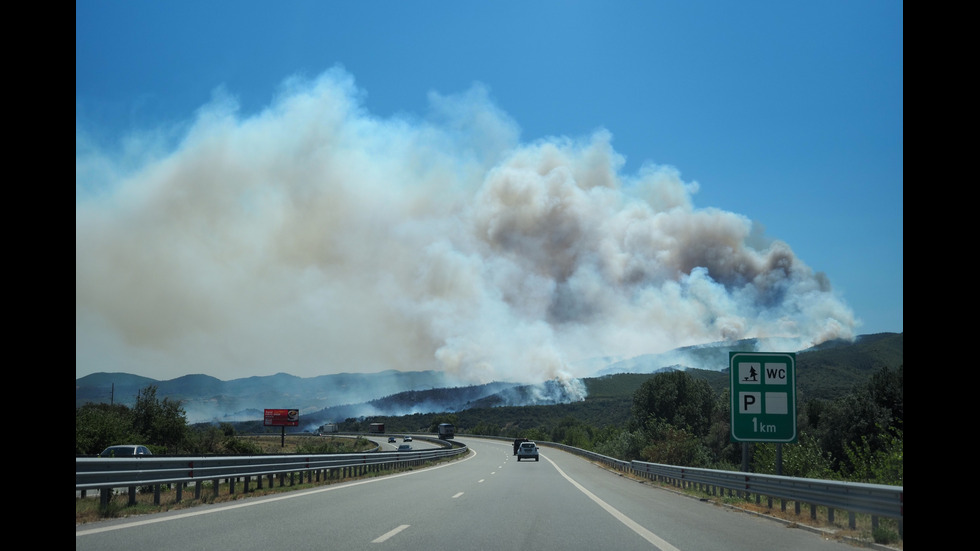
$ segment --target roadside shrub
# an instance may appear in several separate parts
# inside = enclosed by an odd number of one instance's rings
[[[683,465],[693,467],[706,468],[710,466],[711,460],[710,452],[698,437],[683,429],[679,429],[667,424],[658,427],[658,437],[640,452],[643,460],[648,462],[672,465]]]
[[[246,439],[232,437],[225,440],[223,444],[224,453],[235,455],[259,455],[263,453],[261,447],[255,443]]]
[[[896,543],[899,541],[899,536],[897,532],[889,528],[879,526],[873,530],[872,538],[875,543],[884,545]]]

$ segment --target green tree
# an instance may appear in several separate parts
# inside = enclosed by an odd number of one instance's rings
[[[712,458],[713,463],[718,469],[733,470],[738,466],[741,460],[741,446],[731,441],[731,423],[730,412],[731,408],[729,388],[725,388],[715,401],[716,405],[712,417],[712,422],[708,432],[703,438]]]
[[[903,467],[904,463],[903,444],[903,431],[899,428],[893,427],[880,431],[886,435],[879,439],[883,442],[873,450],[867,437],[862,437],[861,442],[852,444],[845,449],[849,462],[850,468],[846,475],[849,480],[871,483],[903,486]]]
[[[662,421],[684,430],[697,437],[702,437],[708,434],[716,406],[714,393],[707,381],[693,378],[683,371],[674,371],[659,374],[643,383],[634,395],[632,409],[633,418],[643,428],[652,429]]]
[[[842,473],[859,471],[864,467],[850,463],[853,458],[871,456],[891,446],[892,436],[888,429],[900,426],[904,419],[902,368],[894,372],[886,367],[876,372],[866,383],[855,387],[851,392],[824,406],[821,410],[816,433],[822,447],[832,458],[834,471]],[[858,446],[867,453],[861,457],[848,453],[852,446]]]
[[[641,453],[648,441],[643,430],[614,429],[608,428],[602,432],[592,447],[596,453],[626,461],[638,460],[642,458]]]
[[[223,441],[227,435],[217,426],[209,424],[202,426],[198,426],[189,430],[186,442],[186,451],[197,454],[212,454],[219,453]]]
[[[889,427],[900,427],[904,425],[904,393],[903,374],[904,366],[900,365],[896,370],[892,370],[885,366],[874,373],[866,385],[866,391],[871,400],[880,406],[890,411],[891,421]]]
[[[679,465],[705,468],[711,466],[712,460],[710,452],[701,439],[684,428],[678,428],[668,423],[663,422],[651,428],[654,434],[651,442],[640,453],[642,459],[649,462],[673,465]]]
[[[139,439],[134,432],[132,424],[132,417],[130,409],[123,405],[100,404],[86,404],[76,408],[76,455],[90,455],[97,454],[110,445],[129,443],[136,443]]]
[[[186,413],[179,402],[168,397],[160,401],[157,397],[157,386],[150,385],[140,391],[132,411],[132,425],[135,433],[142,436],[144,441],[150,444],[163,447],[168,453],[175,453],[184,446],[187,435]]]
[[[499,426],[493,423],[483,422],[481,421],[471,429],[472,434],[488,436],[500,436],[501,430]]]
[[[591,427],[587,426],[571,416],[564,416],[551,431],[550,441],[564,444],[584,449],[592,449]]]

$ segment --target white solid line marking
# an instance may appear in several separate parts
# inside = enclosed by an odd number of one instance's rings
[[[401,525],[385,534],[379,537],[372,541],[372,543],[381,543],[392,537],[397,534],[409,527],[409,525]]]
[[[456,494],[451,497],[455,499],[463,495],[464,493],[465,492],[460,492]]]
[[[552,464],[560,474],[588,497],[609,513],[615,518],[662,551],[680,551],[670,544],[614,508],[593,494],[570,477],[565,473],[551,460],[544,456],[541,456],[547,461]]]

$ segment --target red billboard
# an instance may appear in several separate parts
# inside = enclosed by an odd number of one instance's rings
[[[264,426],[298,426],[299,422],[299,409],[264,409]]]

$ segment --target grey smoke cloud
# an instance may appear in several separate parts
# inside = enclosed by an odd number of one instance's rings
[[[524,144],[517,123],[495,106],[480,85],[460,95],[432,95],[426,117],[376,117],[366,111],[351,75],[334,69],[313,80],[291,79],[263,112],[242,116],[233,98],[220,92],[187,123],[174,147],[151,135],[134,136],[112,153],[97,147],[76,124],[76,376],[98,371],[124,371],[161,379],[202,372],[224,379],[284,372],[304,376],[335,372],[436,369],[458,376],[461,383],[532,382],[580,376],[577,362],[600,356],[626,357],[719,340],[775,336],[796,339],[802,346],[854,335],[856,321],[850,308],[834,293],[828,279],[796,257],[788,244],[763,237],[759,226],[740,214],[693,205],[698,183],[684,182],[675,168],[650,164],[629,175],[604,129],[582,138],[559,137]]]

